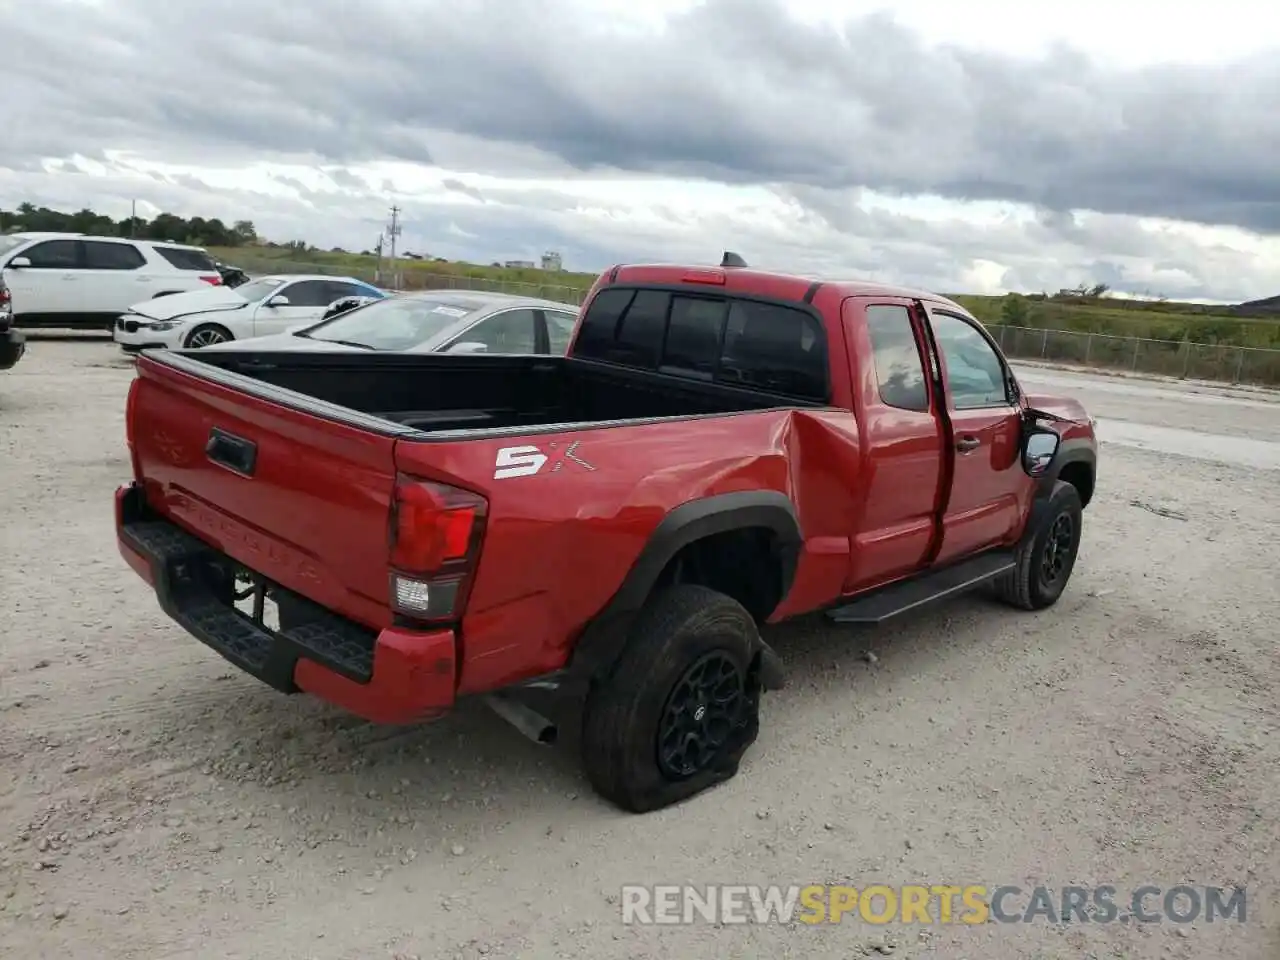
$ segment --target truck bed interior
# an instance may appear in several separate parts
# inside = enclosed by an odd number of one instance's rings
[[[738,412],[770,408],[820,405],[775,394],[663,374],[565,357],[515,356],[279,353],[221,350],[169,352],[176,365],[187,370],[192,360],[422,431],[527,427],[555,424]]]

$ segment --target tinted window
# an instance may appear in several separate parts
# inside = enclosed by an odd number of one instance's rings
[[[594,298],[589,308],[576,350],[577,356],[633,366],[652,368],[657,366],[670,295],[664,292],[648,290],[605,290]]]
[[[353,296],[360,297],[377,297],[381,295],[375,289],[362,284],[339,281],[329,281],[328,286],[329,302]]]
[[[928,411],[929,403],[924,369],[912,327],[910,313],[904,305],[868,305],[866,309],[866,319],[871,341],[881,400],[888,405],[907,410]]]
[[[485,343],[488,353],[531,354],[536,352],[536,315],[533,309],[519,309],[504,312],[483,320],[460,335],[458,342]]]
[[[77,240],[50,240],[35,245],[19,255],[29,258],[32,268],[65,269],[75,269],[79,266]]]
[[[329,297],[330,283],[326,281],[310,280],[296,282],[278,291],[279,294],[288,297],[290,307],[323,307],[328,305],[334,298]]]
[[[804,311],[784,306],[747,301],[730,301],[723,352],[718,377],[722,381],[794,397],[825,402],[827,398],[827,366],[825,334],[817,318]]]
[[[101,270],[135,270],[145,265],[145,257],[131,244],[94,241],[83,241],[85,257],[85,268]]]
[[[672,300],[668,330],[662,358],[662,368],[671,368],[676,371],[697,373],[708,380],[713,376],[721,350],[721,343],[728,306],[726,300],[675,296]]]
[[[185,270],[207,272],[216,272],[217,268],[211,256],[201,250],[175,247],[155,246],[154,250],[171,265],[180,270]]]
[[[550,353],[554,355],[563,355],[567,351],[577,319],[577,314],[549,310],[544,312],[550,346]]]
[[[933,313],[931,321],[935,337],[946,367],[947,386],[954,409],[964,409],[1004,405],[1012,402],[1008,398],[1003,365],[998,355],[983,335],[969,322],[947,314]]]

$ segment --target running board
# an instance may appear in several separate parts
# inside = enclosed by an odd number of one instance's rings
[[[857,624],[878,624],[890,618],[939,600],[956,596],[986,583],[1017,566],[1013,551],[1000,550],[979,555],[929,573],[885,586],[828,612],[827,616],[835,622]]]

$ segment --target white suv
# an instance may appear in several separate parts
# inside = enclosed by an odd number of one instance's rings
[[[111,329],[116,317],[131,305],[150,298],[221,285],[221,276],[212,257],[202,248],[167,242],[65,233],[18,233],[0,237],[0,272],[11,293],[14,326],[92,329]]]

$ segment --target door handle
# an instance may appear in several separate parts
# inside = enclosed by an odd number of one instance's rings
[[[957,440],[955,445],[956,449],[962,452],[968,452],[973,450],[980,446],[981,442],[979,438],[974,436],[963,436]]]
[[[205,449],[206,455],[211,462],[217,463],[245,476],[252,476],[256,465],[257,445],[251,441],[233,435],[215,426],[211,431]]]

